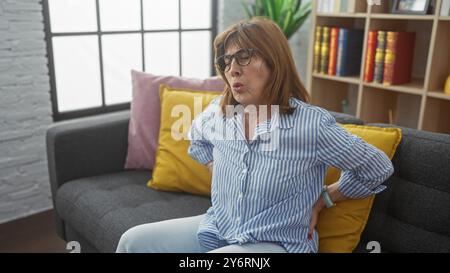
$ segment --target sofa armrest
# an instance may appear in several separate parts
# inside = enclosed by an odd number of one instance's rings
[[[121,171],[124,169],[124,164],[127,152],[128,142],[128,129],[130,114],[128,110],[114,113],[56,123],[49,128],[46,135],[47,157],[51,189],[53,205],[55,209],[54,219],[57,233],[62,239],[67,240],[65,232],[65,225],[63,221],[57,213],[55,201],[58,188],[68,181],[80,178]]]
[[[48,165],[51,187],[53,196],[58,188],[68,181],[80,178],[115,172],[123,170],[127,151],[128,141],[129,110],[114,113],[56,123],[48,129],[46,137]]]

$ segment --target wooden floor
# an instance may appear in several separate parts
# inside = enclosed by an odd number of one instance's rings
[[[66,243],[56,235],[53,217],[53,210],[43,212],[21,219],[2,224],[0,224],[0,253],[65,253],[69,252],[66,248]]]

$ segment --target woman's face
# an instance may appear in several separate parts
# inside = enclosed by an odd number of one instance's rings
[[[248,65],[239,65],[235,58],[233,58],[229,70],[224,74],[230,85],[234,99],[244,106],[251,105],[260,105],[265,104],[262,100],[262,95],[268,83],[270,72],[270,70],[264,60],[255,53],[254,52]],[[226,55],[231,55],[242,49],[234,45],[230,45],[225,52]]]

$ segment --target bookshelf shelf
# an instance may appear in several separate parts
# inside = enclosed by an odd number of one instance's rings
[[[422,79],[412,79],[411,83],[400,85],[391,85],[389,86],[378,83],[364,83],[364,86],[370,87],[387,90],[405,93],[409,94],[422,95],[424,91],[423,87],[424,85],[424,80]]]
[[[347,77],[332,76],[324,74],[315,73],[314,72],[313,77],[318,78],[331,80],[348,83],[355,84],[359,85],[359,76]]]
[[[450,94],[443,93],[445,92],[443,91],[429,91],[427,94],[428,98],[429,97],[440,99],[449,100],[450,102]]]
[[[450,42],[450,21],[439,21],[437,25],[435,45],[431,60],[431,68],[428,85],[428,91],[444,90],[445,81],[450,74],[450,52],[449,48]],[[440,93],[428,92],[434,94],[439,96],[440,94],[445,95],[443,91]],[[435,97],[438,98],[445,98],[445,96]]]
[[[326,16],[322,16],[324,17],[317,17],[317,21],[319,25],[323,25],[334,26],[334,25],[339,26],[351,28],[364,28],[364,27],[366,23],[366,18],[362,17],[346,17],[342,16],[338,17]]]
[[[363,111],[361,116],[364,121],[371,123],[386,123],[395,124],[406,127],[415,128],[418,126],[422,96],[420,95],[394,92],[370,87],[365,87],[363,90],[362,101],[362,105],[366,111]]]
[[[308,68],[307,86],[311,96],[311,103],[332,111],[343,112],[355,115],[367,123],[392,123],[400,126],[417,129],[450,134],[450,95],[443,92],[446,78],[450,75],[450,16],[440,16],[441,0],[431,0],[434,5],[433,13],[429,15],[418,15],[390,14],[393,2],[386,0],[381,0],[382,6],[360,6],[355,14],[339,13],[316,13],[317,1],[313,1],[312,22]],[[410,83],[399,85],[385,85],[373,82],[364,82],[364,70],[369,30],[402,31],[416,32],[411,75],[412,79]],[[313,72],[314,56],[314,46],[316,26],[331,26],[364,29],[364,39],[361,64],[359,76],[347,77],[332,76]]]
[[[374,19],[384,19],[393,20],[391,19],[398,20],[434,20],[435,16],[433,15],[411,15],[387,14],[371,14],[370,17]]]
[[[311,98],[312,104],[317,105],[326,109],[337,112],[346,113],[356,116],[358,93],[359,85],[340,81],[330,80],[329,79],[320,77],[315,79],[314,84],[313,84],[316,90],[317,91],[311,94]],[[348,109],[346,110],[344,109],[343,104],[344,100],[348,102]]]
[[[320,17],[334,17],[351,18],[365,18],[367,17],[367,13],[328,13],[320,12],[322,13],[317,13],[317,16]]]
[[[426,104],[424,116],[423,129],[424,130],[443,133],[450,134],[450,124],[449,120],[450,114],[450,100],[445,100],[434,98],[428,98]]]

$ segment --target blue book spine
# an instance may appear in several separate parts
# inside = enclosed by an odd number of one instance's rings
[[[348,76],[359,75],[360,71],[363,45],[364,31],[357,29],[344,29],[344,31],[340,32],[339,41],[338,57],[336,75],[339,76]]]
[[[361,71],[362,49],[363,47],[364,31],[359,29],[353,29],[349,31],[348,38],[347,49],[346,47],[347,52],[346,57],[347,57],[346,64],[347,64],[346,75],[347,76],[359,75]]]
[[[339,32],[338,47],[338,53],[336,69],[336,75],[338,76],[342,76],[346,73],[345,69],[346,63],[345,65],[346,56],[346,52],[348,37],[348,29],[342,28],[341,28]]]

